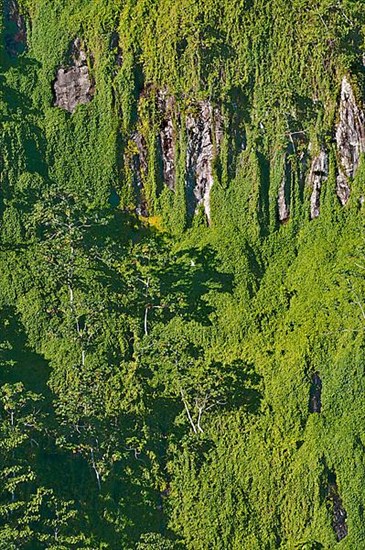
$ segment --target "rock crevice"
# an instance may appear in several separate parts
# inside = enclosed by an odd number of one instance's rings
[[[312,375],[310,391],[309,408],[309,413],[320,413],[322,406],[321,398],[322,390],[322,381],[320,377],[318,371]]]
[[[332,524],[338,543],[342,540],[348,535],[347,518],[347,513],[344,507],[339,491],[336,479],[336,475],[332,472],[330,472],[328,482],[328,500],[331,505],[333,515],[332,520]]]
[[[176,151],[175,140],[175,133],[173,121],[173,112],[175,103],[175,99],[171,96],[169,96],[165,90],[159,90],[157,97],[157,106],[162,119],[161,121],[159,137],[161,151],[163,176],[164,182],[170,190],[175,190],[175,176],[176,172],[175,163],[175,155]]]

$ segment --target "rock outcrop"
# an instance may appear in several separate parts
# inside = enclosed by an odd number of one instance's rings
[[[277,202],[278,204],[278,216],[280,223],[285,223],[289,218],[290,214],[290,210],[289,206],[290,202],[291,171],[291,167],[287,159],[287,156],[285,156],[284,163],[283,177],[279,189]]]
[[[365,114],[357,105],[353,90],[346,76],[342,80],[339,114],[339,122],[336,129],[336,140],[339,165],[337,179],[337,194],[342,206],[347,203],[350,193],[350,189],[349,180],[355,176],[359,163],[360,154],[365,152]]]
[[[332,524],[338,542],[342,540],[346,537],[348,533],[348,529],[346,521],[347,517],[347,514],[342,502],[339,492],[336,480],[336,476],[334,473],[330,473],[329,477],[328,490],[328,499],[331,504],[332,512],[333,513]]]
[[[186,175],[186,181],[188,209],[190,215],[192,215],[198,206],[202,204],[209,224],[211,219],[210,208],[210,194],[213,183],[213,160],[216,153],[218,151],[222,134],[222,119],[218,109],[214,109],[208,100],[199,102],[196,106],[196,111],[188,115],[186,119],[187,138]]]
[[[328,179],[329,169],[329,165],[328,154],[323,148],[318,155],[313,159],[309,176],[309,184],[312,190],[310,202],[310,216],[312,220],[318,217],[320,213],[320,199],[322,184]]]
[[[81,104],[85,104],[91,101],[93,93],[93,86],[91,81],[87,64],[87,58],[86,54],[81,48],[81,43],[80,39],[76,39],[72,46],[72,66],[61,68],[57,71],[56,79],[54,83],[55,105],[64,109],[73,114],[76,107]]]
[[[163,172],[163,176],[164,182],[171,191],[175,189],[175,138],[175,134],[173,122],[173,112],[175,101],[173,97],[169,95],[166,90],[159,90],[157,96],[157,106],[162,119],[161,124],[159,137],[161,149]]]
[[[286,222],[289,218],[290,213],[285,198],[285,179],[284,177],[281,185],[279,189],[278,200],[278,213],[279,221],[282,223]]]
[[[27,37],[25,19],[20,13],[18,4],[16,0],[5,0],[3,5],[5,28],[5,49],[10,56],[15,57],[25,50],[27,42]]]

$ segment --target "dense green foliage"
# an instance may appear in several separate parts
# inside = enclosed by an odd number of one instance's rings
[[[362,158],[347,206],[342,207],[335,194],[335,150],[333,139],[342,76],[349,74],[359,102],[364,96],[365,9],[363,0],[22,0],[19,4],[27,25],[27,47],[15,56],[6,51],[7,36],[14,32],[4,16],[1,23],[0,134],[0,549],[161,549],[232,550],[365,548],[365,352],[364,207],[359,199],[365,192],[365,166]],[[191,220],[187,214],[184,177],[187,142],[183,124],[176,138],[176,187],[173,193],[161,181],[157,140],[159,117],[154,99],[158,89],[166,89],[176,99],[176,115],[183,121],[198,100],[209,99],[223,114],[223,141],[215,162],[212,195],[212,222],[209,227],[200,211]],[[52,84],[59,66],[67,64],[71,42],[79,36],[89,54],[89,70],[95,82],[95,94],[91,102],[78,106],[72,115],[53,105]],[[325,143],[330,155],[330,174],[322,192],[320,217],[309,220],[309,187],[303,182],[301,161],[310,141],[313,152]],[[150,217],[137,216],[132,163],[136,147],[132,137],[137,130],[148,145],[148,169],[142,176]],[[334,475],[347,516],[348,536],[337,544],[327,484]],[[278,224],[277,196],[286,157],[292,174],[289,222]],[[319,372],[323,383],[321,414],[309,413],[312,373]]]

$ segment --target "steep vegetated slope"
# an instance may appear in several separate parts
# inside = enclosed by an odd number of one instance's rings
[[[2,0],[0,98],[1,119],[0,170],[0,323],[0,549],[57,549],[303,549],[365,549],[365,409],[364,405],[365,255],[364,237],[365,153],[365,8],[363,0],[87,0]]]

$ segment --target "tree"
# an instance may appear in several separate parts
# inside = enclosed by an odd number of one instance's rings
[[[40,486],[36,471],[38,454],[42,449],[45,438],[46,415],[42,411],[43,397],[25,389],[21,382],[14,384],[4,384],[0,392],[0,516],[1,520],[0,535],[0,544],[8,545],[8,548],[17,548],[38,542],[47,543],[47,548],[61,549],[65,547],[78,549],[86,548],[87,538],[74,528],[73,521],[79,517],[73,501],[57,497],[52,489]]]
[[[0,538],[10,541],[17,544],[22,544],[32,538],[33,532],[29,517],[32,507],[28,496],[36,479],[36,475],[31,465],[35,458],[39,443],[38,439],[43,426],[40,405],[42,397],[31,392],[26,391],[22,383],[3,385],[0,392],[0,474],[1,478],[0,499],[0,516],[2,520],[2,526],[0,530]]]
[[[98,301],[90,300],[90,292],[85,291],[92,280],[91,274],[95,269],[96,263],[102,261],[95,247],[88,248],[87,235],[91,228],[96,226],[101,227],[107,223],[107,217],[101,217],[97,211],[87,211],[85,206],[79,202],[77,196],[65,193],[52,189],[46,198],[36,203],[28,230],[37,237],[33,249],[40,266],[45,270],[44,279],[53,281],[53,294],[55,290],[59,297],[59,305],[49,305],[48,312],[61,314],[73,337],[81,349],[80,358],[81,365],[85,364],[87,348],[97,332],[94,320],[105,308],[105,303]],[[64,288],[68,294],[67,309],[63,307],[63,292]]]
[[[156,389],[158,394],[180,401],[183,406],[187,420],[195,435],[203,434],[205,430],[205,425],[210,414],[227,406],[232,407],[237,403],[237,388],[246,372],[244,365],[238,366],[228,366],[206,360],[203,349],[199,348],[188,336],[181,319],[176,318],[159,333],[159,337],[152,335],[142,342],[139,352],[139,359],[142,365],[151,371],[151,385]],[[201,327],[196,325],[196,330],[201,332]]]
[[[136,550],[149,550],[152,548],[155,550],[174,550],[178,548],[178,543],[166,538],[162,534],[158,533],[144,533],[140,538],[136,546]]]

